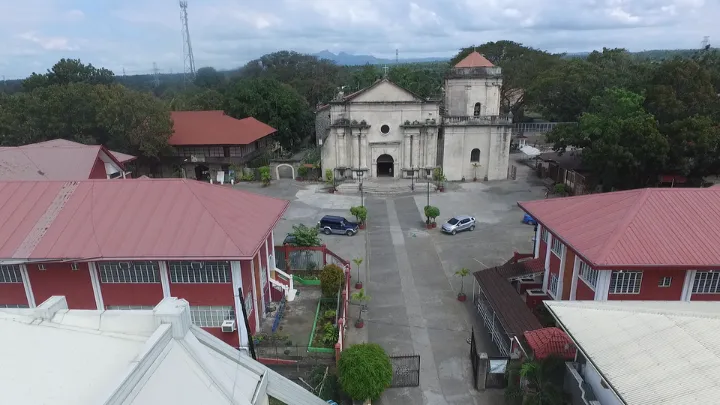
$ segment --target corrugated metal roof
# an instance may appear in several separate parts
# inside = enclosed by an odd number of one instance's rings
[[[63,139],[53,139],[55,140],[44,141],[26,145],[23,147],[29,147],[40,146],[47,147],[80,146],[98,146],[96,145],[87,145],[80,143]],[[132,155],[127,154],[115,151],[107,151],[115,157],[115,159],[122,163],[125,163],[137,159],[137,157]]]
[[[578,347],[589,359],[610,386],[627,405],[683,405],[716,404],[720,395],[720,341],[717,337],[717,332],[720,328],[720,302],[643,301],[544,301],[548,308]]]
[[[659,266],[699,268],[720,266],[720,188],[652,188],[517,203],[523,210],[530,214],[593,265],[600,268],[645,267]]]
[[[185,145],[246,145],[278,131],[270,126],[259,121],[252,117],[241,119],[236,119],[227,115],[222,111],[177,111],[171,113],[173,123],[174,132],[169,141],[170,145],[180,146]]]
[[[148,259],[177,258],[250,258],[265,241],[265,235],[273,229],[289,202],[252,193],[185,179],[136,179],[132,181],[87,180],[78,182],[68,196],[60,198],[68,189],[68,183],[48,181],[0,182],[0,258],[31,259],[99,259],[144,258]]]
[[[476,51],[474,51],[468,55],[454,66],[456,68],[465,68],[488,67],[493,67],[495,66],[487,59],[483,55]]]

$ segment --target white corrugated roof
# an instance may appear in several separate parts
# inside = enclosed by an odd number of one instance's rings
[[[547,306],[578,346],[586,355],[610,385],[627,405],[688,405],[720,403],[720,340],[717,335],[720,330],[720,302],[642,301],[545,301]]]
[[[191,326],[188,302],[174,298],[165,298],[154,310],[122,311],[94,311],[68,310],[65,297],[53,297],[35,309],[0,309],[0,391],[3,403],[22,404],[85,405],[155,405],[162,404],[185,405],[248,405],[266,403],[268,395],[303,405],[323,405],[324,401],[199,328]]]

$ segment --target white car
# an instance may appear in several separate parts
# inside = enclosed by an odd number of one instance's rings
[[[452,218],[443,224],[441,228],[442,232],[448,233],[454,235],[458,232],[469,230],[469,231],[473,231],[475,228],[476,222],[475,218],[467,215],[460,215]]]

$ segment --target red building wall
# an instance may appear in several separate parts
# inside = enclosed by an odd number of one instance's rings
[[[240,345],[238,332],[228,333],[222,332],[221,328],[201,328],[228,344],[234,347],[239,347]],[[240,318],[239,322],[243,322]]]
[[[54,295],[61,295],[66,297],[69,309],[97,309],[90,276],[87,263],[78,263],[78,271],[71,270],[71,263],[48,263],[44,265],[46,269],[42,271],[38,269],[38,265],[28,264],[27,266],[29,278],[34,296],[35,300],[38,305]]]
[[[550,287],[550,283],[553,274],[558,275],[556,276],[560,277],[560,260],[554,253],[550,252],[548,253],[550,256],[549,264],[548,287],[548,291]]]
[[[170,296],[184,299],[188,301],[191,306],[230,306],[234,307],[234,297],[232,283],[209,283],[205,284],[197,283],[188,284],[180,283],[170,283]]]
[[[691,297],[691,301],[720,301],[720,294],[692,294]]]
[[[24,283],[0,283],[0,304],[5,305],[28,305],[27,298],[25,292]]]
[[[546,256],[547,250],[547,243],[543,242],[545,241],[540,240],[539,245],[539,258],[540,258],[544,261]]]
[[[595,291],[589,286],[585,282],[585,281],[578,277],[577,281],[576,296],[576,300],[594,300],[595,295]]]
[[[156,306],[163,298],[162,283],[100,283],[104,306],[140,305],[147,306]]]
[[[107,173],[104,162],[99,158],[97,158],[89,176],[90,179],[107,179]]]
[[[566,247],[566,254],[564,266],[563,277],[562,276],[563,282],[561,300],[569,300],[572,286],[573,274],[573,270],[575,257],[575,253]]]
[[[645,270],[643,272],[641,288],[639,294],[608,294],[608,300],[665,300],[672,301],[681,299],[685,275],[685,270]],[[662,287],[658,286],[659,281],[664,277],[672,277],[671,285],[668,287]]]

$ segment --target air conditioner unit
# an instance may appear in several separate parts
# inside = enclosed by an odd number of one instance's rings
[[[236,331],[236,325],[235,320],[229,319],[228,320],[224,320],[221,326],[221,328],[222,332],[227,333],[231,333]]]

